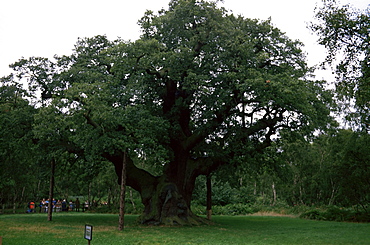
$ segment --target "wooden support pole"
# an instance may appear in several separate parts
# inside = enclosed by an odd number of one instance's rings
[[[124,225],[125,205],[125,198],[126,180],[126,150],[123,154],[122,168],[121,177],[121,183],[120,202],[120,206],[119,219],[119,223],[118,230],[121,231],[124,229]]]
[[[53,201],[54,190],[55,174],[55,160],[54,158],[51,162],[51,171],[50,180],[49,195],[48,212],[48,221],[52,221]]]

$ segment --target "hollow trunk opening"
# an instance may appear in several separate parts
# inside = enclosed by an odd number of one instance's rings
[[[145,207],[144,212],[140,217],[139,220],[141,224],[156,225],[198,225],[203,224],[208,222],[206,220],[194,214],[191,210],[187,200],[180,193],[176,185],[176,184],[164,181],[160,181],[154,190],[149,197],[143,198]]]

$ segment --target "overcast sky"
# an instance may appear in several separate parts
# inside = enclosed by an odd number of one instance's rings
[[[141,33],[137,22],[147,9],[157,11],[163,7],[167,8],[169,0],[107,0],[101,1],[85,0],[0,0],[0,77],[7,75],[12,71],[7,66],[22,57],[36,56],[52,58],[55,54],[60,55],[70,55],[78,37],[91,37],[97,35],[107,35],[109,39],[113,40],[119,37],[126,40],[136,40]],[[306,45],[304,49],[308,54],[308,65],[315,65],[324,59],[326,50],[316,44],[316,38],[307,28],[307,23],[313,20],[314,8],[322,0],[257,0],[225,0],[220,5],[236,14],[240,14],[248,18],[266,19],[271,17],[273,24],[284,32],[292,39],[298,39]],[[350,3],[358,8],[365,9],[369,0],[342,0],[341,3]],[[318,73],[318,79],[332,79],[325,73]]]

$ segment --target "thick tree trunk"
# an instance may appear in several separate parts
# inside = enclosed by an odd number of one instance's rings
[[[144,211],[139,220],[141,224],[164,225],[198,225],[210,222],[205,219],[197,216],[193,214],[190,208],[191,197],[195,182],[196,176],[203,172],[198,169],[198,172],[194,171],[190,171],[180,176],[175,174],[176,172],[167,171],[160,177],[154,176],[142,169],[136,167],[133,163],[131,159],[127,156],[126,167],[127,175],[126,184],[138,191],[141,195],[142,202],[144,205]],[[120,182],[122,170],[122,163],[123,153],[115,156],[104,156],[113,163],[114,163],[119,182]],[[187,170],[192,169],[188,165]]]
[[[180,192],[176,184],[165,181],[165,177],[162,177],[151,194],[144,198],[145,202],[144,201],[145,208],[144,212],[139,219],[142,224],[152,224],[157,225],[161,224],[170,225],[198,225],[206,222],[205,220],[193,214],[191,211],[187,201]]]

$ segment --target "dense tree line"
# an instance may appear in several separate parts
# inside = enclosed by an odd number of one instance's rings
[[[11,65],[14,71],[10,76],[1,78],[1,129],[1,167],[0,190],[2,204],[19,203],[48,196],[51,165],[55,167],[55,196],[66,197],[84,195],[89,200],[106,200],[108,204],[117,202],[117,175],[120,182],[124,160],[127,167],[127,184],[139,193],[144,210],[140,219],[142,223],[195,224],[203,221],[190,210],[192,201],[205,202],[205,178],[212,178],[213,202],[222,205],[238,202],[246,203],[259,202],[271,206],[283,201],[291,205],[333,204],[346,206],[357,205],[366,210],[369,202],[368,189],[369,166],[366,89],[367,79],[366,57],[368,49],[360,49],[366,55],[359,68],[363,75],[352,80],[352,93],[340,94],[341,82],[337,87],[337,100],[351,96],[356,99],[362,131],[338,130],[331,114],[335,108],[332,91],[325,88],[325,81],[312,80],[312,68],[307,66],[300,42],[291,40],[269,21],[253,20],[231,14],[212,2],[172,0],[168,8],[155,13],[148,11],[139,22],[143,35],[135,43],[121,40],[110,41],[104,36],[79,39],[72,54],[68,56],[56,56],[54,60],[37,57],[20,60]],[[312,26],[323,38],[322,43],[327,46],[324,29],[317,25]],[[328,3],[317,16],[322,19],[324,10],[336,8]],[[21,87],[26,81],[27,89]]]
[[[370,159],[369,144],[370,136],[365,133],[354,132],[350,130],[340,130],[329,135],[321,135],[312,142],[301,140],[282,145],[278,152],[273,153],[273,157],[264,155],[262,160],[265,164],[257,171],[234,169],[232,179],[224,173],[230,169],[220,170],[213,178],[213,204],[220,205],[242,203],[251,205],[256,203],[269,206],[280,205],[295,206],[299,205],[320,207],[334,205],[342,207],[353,207],[369,213],[369,205],[370,170],[369,165]],[[199,185],[194,197],[197,201],[205,206],[205,186],[203,181]]]

